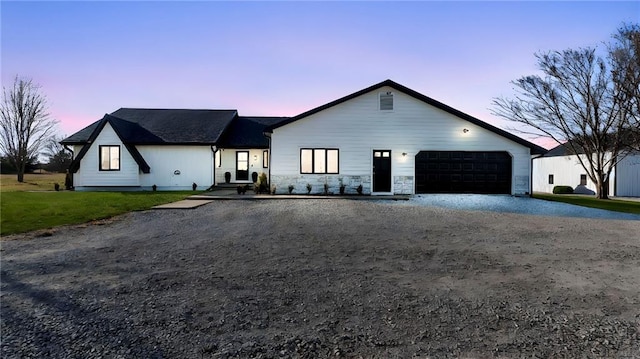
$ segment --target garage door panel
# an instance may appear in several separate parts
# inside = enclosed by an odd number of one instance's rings
[[[511,156],[505,152],[476,152],[454,151],[422,151],[415,156],[416,182],[416,193],[511,193],[512,163]]]

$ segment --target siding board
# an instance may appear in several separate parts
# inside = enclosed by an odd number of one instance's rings
[[[428,150],[435,151],[508,151],[513,157],[513,176],[530,178],[530,150],[526,147],[416,99],[389,87],[383,87],[284,126],[275,129],[272,135],[272,175],[292,176],[299,174],[299,149],[303,147],[340,148],[340,175],[371,176],[371,158],[373,149],[388,149],[392,151],[392,176],[414,176],[414,156],[420,151]],[[378,93],[387,91],[394,91],[394,109],[390,111],[378,111]],[[512,180],[512,193],[515,193],[516,180]],[[406,159],[400,158],[403,151],[407,153]],[[463,134],[463,128],[469,129],[469,133]],[[528,188],[521,192],[529,192]]]

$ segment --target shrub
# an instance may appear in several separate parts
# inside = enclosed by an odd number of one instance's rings
[[[258,187],[258,193],[270,193],[267,177],[266,173],[263,172],[259,175],[257,183]]]
[[[327,183],[325,183],[324,186],[324,195],[327,195],[329,191],[328,192],[329,187]]]
[[[357,188],[357,193],[360,195],[364,194],[363,193],[363,187],[361,183]]]
[[[307,194],[311,194],[310,193],[312,189],[312,185],[308,183],[306,186],[307,192]]]
[[[289,195],[290,193],[291,195],[294,189],[294,186],[293,185],[289,185],[288,188]]]
[[[553,194],[572,194],[574,191],[572,187],[570,186],[562,186],[558,185],[560,186],[554,186],[553,190]]]

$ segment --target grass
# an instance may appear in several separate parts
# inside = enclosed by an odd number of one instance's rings
[[[6,235],[50,228],[63,225],[84,223],[112,217],[127,212],[148,209],[156,205],[167,203],[183,199],[190,195],[198,192],[185,191],[169,192],[95,192],[53,191],[53,183],[64,184],[64,174],[27,174],[25,178],[25,183],[17,183],[15,175],[1,175],[0,212],[0,235]]]
[[[582,206],[607,210],[627,213],[640,214],[640,202],[628,201],[616,199],[612,199],[606,200],[598,199],[592,196],[578,195],[560,195],[552,194],[534,193],[533,198],[567,203]]]
[[[32,191],[53,191],[55,182],[59,184],[61,188],[64,188],[65,177],[65,173],[45,173],[39,174],[27,173],[24,178],[24,183],[17,182],[17,175],[13,174],[0,174],[0,192]]]

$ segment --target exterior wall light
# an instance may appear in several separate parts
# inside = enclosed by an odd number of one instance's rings
[[[405,153],[404,151],[402,154],[403,157],[406,157],[407,155],[406,151]]]
[[[465,127],[462,131],[464,132],[462,133],[468,133],[470,130],[466,128]]]

